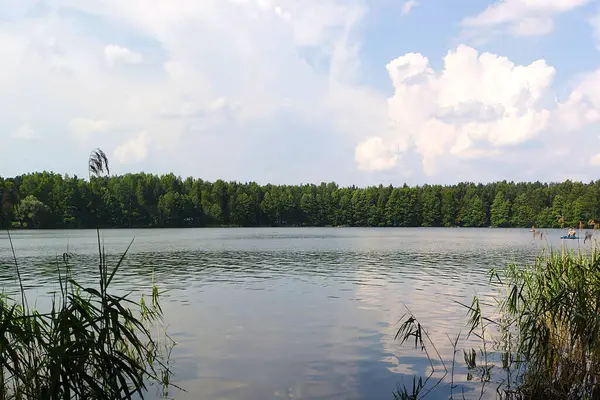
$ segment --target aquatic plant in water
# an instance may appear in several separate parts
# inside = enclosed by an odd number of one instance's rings
[[[593,399],[600,398],[600,251],[595,247],[587,253],[569,251],[555,252],[547,249],[536,259],[533,265],[524,266],[510,265],[500,270],[491,271],[490,282],[501,289],[497,299],[497,308],[492,317],[485,317],[478,298],[474,298],[471,305],[464,305],[468,311],[468,333],[451,341],[456,355],[460,340],[476,337],[482,345],[478,349],[468,348],[463,350],[465,364],[469,370],[469,378],[476,377],[481,384],[480,398],[494,381],[496,396],[502,399]],[[428,358],[436,345],[430,341],[424,328],[410,312],[403,318],[397,337],[404,343],[414,340],[414,345],[426,352]],[[400,388],[395,398],[414,399],[425,397],[438,383],[426,390],[427,381],[414,389]],[[448,361],[439,358],[447,372],[446,363],[451,363],[451,380],[449,398],[457,398],[454,376],[455,359]],[[458,393],[460,399],[464,393]]]

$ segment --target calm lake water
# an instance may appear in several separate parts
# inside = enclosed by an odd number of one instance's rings
[[[546,244],[524,229],[457,229],[264,228],[260,229],[112,230],[101,231],[106,251],[115,255],[123,251],[134,236],[136,240],[114,285],[120,290],[146,290],[150,285],[152,270],[160,287],[168,290],[162,301],[171,336],[178,342],[173,354],[175,374],[174,382],[187,391],[170,393],[177,399],[391,399],[398,386],[412,387],[414,375],[427,377],[429,363],[424,354],[394,340],[399,320],[408,308],[421,320],[444,358],[451,361],[452,349],[446,335],[455,336],[466,324],[465,309],[454,301],[469,303],[475,293],[487,300],[493,289],[488,286],[488,270],[513,262],[532,262]],[[14,231],[13,241],[30,297],[40,297],[57,287],[55,262],[67,249],[75,255],[72,261],[79,281],[92,282],[96,279],[94,263],[97,248],[95,231]],[[15,275],[7,235],[0,235],[0,283],[7,290],[15,289]],[[479,398],[480,385],[467,381],[467,372],[461,362],[454,379],[467,398]],[[426,396],[431,399],[448,399],[450,379],[449,375]],[[560,248],[560,231],[549,230],[548,244]],[[437,371],[427,385],[432,388],[441,373]],[[483,398],[493,398],[495,388],[492,384]],[[584,246],[582,240],[569,243],[569,247]]]

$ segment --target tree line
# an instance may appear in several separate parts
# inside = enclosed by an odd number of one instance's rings
[[[242,183],[219,180],[212,182],[191,178],[183,179],[172,174],[156,175],[143,173],[106,177],[93,177],[89,180],[47,172],[41,172],[0,179],[0,188],[2,203],[0,227],[54,228],[139,227],[279,226],[440,227],[552,227],[576,227],[580,222],[591,227],[600,216],[600,181],[586,183],[567,181],[560,183],[517,183],[504,181],[486,184],[462,183],[447,186],[427,185],[414,187],[402,186],[341,187],[334,183],[295,185],[260,185],[254,182]]]

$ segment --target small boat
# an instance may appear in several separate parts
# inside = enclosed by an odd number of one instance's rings
[[[570,229],[566,235],[561,236],[561,239],[579,239],[578,235],[577,237],[577,233],[574,229]]]

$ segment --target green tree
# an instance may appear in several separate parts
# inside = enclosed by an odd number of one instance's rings
[[[281,218],[280,225],[294,225],[298,224],[299,220],[298,215],[299,214],[298,209],[299,204],[296,204],[296,200],[293,192],[290,187],[284,186],[282,190],[279,193],[278,206],[279,210],[279,214]]]
[[[386,222],[388,226],[394,226],[392,227],[401,226],[404,222],[404,217],[401,211],[400,194],[400,188],[394,188],[390,196],[386,205],[385,214],[386,218]]]
[[[418,197],[418,189],[409,187],[405,185],[400,191],[400,210],[402,217],[402,226],[409,227],[417,227],[421,225],[421,209]]]
[[[353,190],[349,188],[340,189],[339,196],[338,208],[335,213],[336,219],[335,226],[352,225],[353,223],[352,206],[352,202]]]
[[[484,227],[486,224],[486,214],[483,202],[479,196],[475,194],[468,199],[463,206],[461,213],[460,221],[463,227]]]
[[[494,227],[504,227],[509,226],[510,222],[510,201],[504,197],[503,191],[499,191],[496,195],[490,209],[490,215],[491,225]]]
[[[16,217],[15,213],[16,193],[16,189],[14,184],[12,181],[6,180],[0,178],[0,228],[5,229],[11,227],[12,222]]]
[[[114,227],[217,226],[230,224],[248,226],[342,225],[373,226],[483,226],[546,227],[577,226],[579,221],[600,220],[600,181],[585,183],[568,181],[549,184],[539,182],[517,183],[503,181],[489,184],[460,183],[448,186],[396,187],[379,185],[364,188],[339,186],[333,182],[297,186],[217,181],[213,183],[193,178],[183,179],[173,174],[157,175],[143,173],[104,177],[92,177],[91,181],[47,172],[42,172],[10,177],[0,178],[0,190],[2,194],[2,212],[1,227],[6,228],[22,218],[23,224],[35,227],[72,228]],[[28,219],[17,213],[20,202],[31,195],[44,205],[43,218]]]
[[[523,227],[532,226],[535,224],[536,216],[534,212],[531,204],[528,200],[527,195],[525,193],[518,195],[512,206],[512,217],[511,221],[513,226]]]
[[[369,209],[365,191],[360,190],[355,190],[352,196],[352,207],[354,218],[352,222],[352,225],[361,227],[369,225],[368,224]]]
[[[455,188],[447,187],[441,188],[441,203],[442,225],[446,227],[451,227],[457,225],[458,215],[458,207],[457,194]]]
[[[442,225],[442,203],[439,188],[430,186],[423,187],[422,200],[422,226],[430,227]]]
[[[270,225],[280,225],[281,221],[278,204],[278,196],[276,192],[272,191],[269,191],[264,194],[264,197],[260,205],[260,207],[266,218],[267,223]]]
[[[16,217],[20,220],[21,224],[26,223],[29,228],[44,228],[44,223],[48,215],[48,207],[34,196],[33,195],[29,195],[22,200],[17,207]]]
[[[570,222],[570,226],[579,226],[579,223],[587,224],[588,221],[597,217],[598,209],[598,196],[593,187],[591,186],[581,190],[580,195],[576,199],[573,204]]]
[[[302,195],[300,202],[300,207],[302,214],[302,219],[303,223],[310,226],[314,226],[319,225],[320,219],[320,210],[317,201],[316,197],[311,188],[306,188]]]
[[[229,199],[229,194],[227,188],[228,184],[222,180],[218,179],[212,186],[211,194],[212,204],[214,208],[214,219],[216,219],[218,224],[227,225],[229,222],[229,209],[228,205]]]
[[[182,226],[182,215],[183,207],[181,195],[177,192],[173,192],[169,191],[159,197],[157,210],[158,210],[158,221],[159,226],[174,227]]]
[[[235,208],[231,212],[231,221],[234,225],[243,226],[251,226],[256,224],[255,217],[255,213],[253,209],[253,202],[251,197],[246,193],[242,193],[237,195],[235,201]]]

